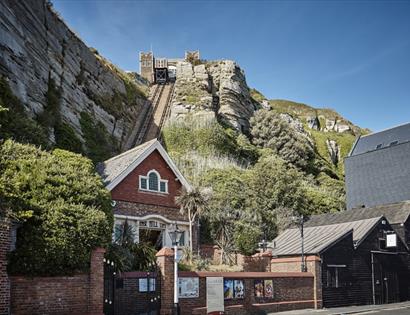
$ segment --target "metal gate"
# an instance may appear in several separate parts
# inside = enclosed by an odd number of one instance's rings
[[[115,266],[114,262],[108,259],[104,258],[104,292],[103,296],[104,302],[104,306],[103,310],[105,315],[115,315],[115,283],[116,277]]]
[[[104,258],[104,315],[157,315],[160,313],[161,299],[161,275],[157,264],[151,264],[146,271],[137,271],[120,273],[116,274],[114,262]]]

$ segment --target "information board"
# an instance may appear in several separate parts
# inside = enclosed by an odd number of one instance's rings
[[[206,286],[207,308],[207,313],[218,312],[224,312],[224,282],[223,277],[206,277]]]
[[[179,279],[178,277],[179,283],[179,297],[182,298],[192,298],[199,297],[199,278],[197,277],[180,277]]]

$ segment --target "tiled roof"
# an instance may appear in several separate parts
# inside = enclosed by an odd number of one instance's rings
[[[372,151],[362,154],[349,156],[345,160],[345,171],[346,197],[347,209],[350,209],[363,206],[368,207],[410,200],[410,142],[405,142],[400,144]],[[408,135],[410,138],[410,129]],[[371,136],[367,136],[362,139],[364,139]]]
[[[405,124],[385,130],[360,137],[356,143],[351,153],[352,156],[364,153],[378,149],[389,147],[393,142],[398,141],[397,145],[398,144],[410,141],[410,123]]]
[[[331,245],[353,233],[353,240],[354,244],[359,244],[383,217],[377,217],[368,219],[342,223],[309,227],[304,227],[304,250],[305,254],[317,254],[321,253],[330,247]],[[272,256],[284,256],[297,255],[301,254],[301,238],[299,228],[293,228],[285,231],[273,240],[269,245],[272,250]]]
[[[336,224],[360,220],[373,218],[383,216],[388,220],[390,224],[400,224],[406,222],[410,215],[410,200],[402,202],[378,206],[367,208],[358,208],[350,210],[342,211],[334,213],[328,213],[319,215],[315,215],[311,216],[304,226],[311,227],[316,226],[327,225],[331,222]]]
[[[123,172],[149,147],[157,141],[155,138],[123,153],[101,163],[97,164],[97,171],[103,179],[104,183],[107,185],[109,184]]]

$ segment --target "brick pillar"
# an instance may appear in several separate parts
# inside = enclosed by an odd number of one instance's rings
[[[103,315],[103,305],[104,283],[104,263],[103,261],[105,252],[105,248],[95,248],[91,254],[90,275],[90,290],[89,297],[90,295],[89,308],[89,314],[96,315]]]
[[[10,221],[4,217],[0,215],[0,314],[10,314],[10,284],[7,272],[7,254],[10,248]]]
[[[173,249],[164,247],[156,255],[157,259],[157,263],[159,267],[161,274],[161,315],[168,315],[172,314],[172,310],[174,301],[174,253]]]
[[[323,303],[322,302],[322,276],[321,265],[321,261],[319,257],[314,257],[317,258],[307,263],[311,266],[309,266],[308,269],[314,276],[314,294],[315,308],[318,309],[322,308]]]

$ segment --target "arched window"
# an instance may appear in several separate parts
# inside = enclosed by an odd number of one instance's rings
[[[152,170],[148,172],[147,176],[139,176],[139,189],[145,191],[159,192],[164,193],[168,193],[168,181],[163,179],[161,179],[160,175],[156,170]]]
[[[156,173],[152,172],[150,172],[148,178],[149,176],[149,190],[158,191],[158,177]]]

